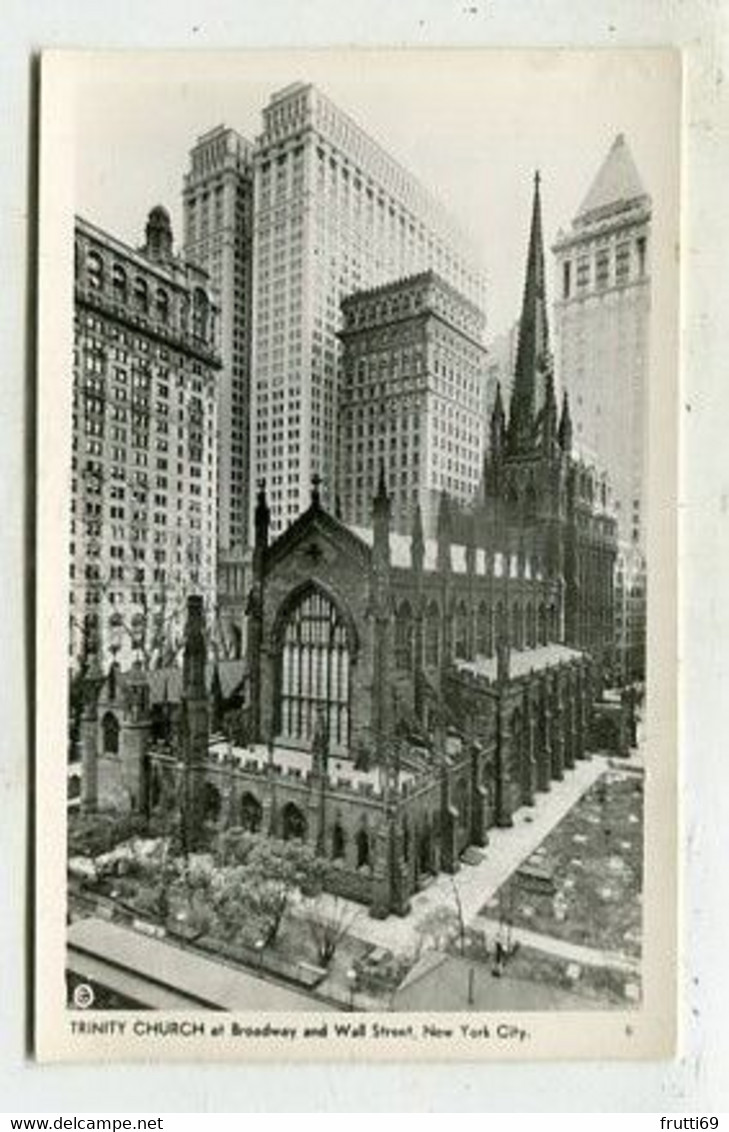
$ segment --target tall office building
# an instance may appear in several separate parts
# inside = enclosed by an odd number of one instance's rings
[[[617,511],[619,538],[625,544],[644,547],[644,520],[647,380],[650,303],[650,236],[651,202],[643,186],[624,136],[617,136],[568,232],[561,231],[553,248],[557,270],[555,314],[558,373],[570,396],[577,446],[596,459],[609,475]]]
[[[251,144],[233,130],[220,126],[202,135],[190,152],[190,167],[183,182],[184,256],[207,271],[220,303],[219,344],[222,366],[218,387],[218,550],[222,561],[245,548],[249,500],[249,447],[250,345],[253,190]]]
[[[416,504],[420,506],[425,533],[434,536],[441,492],[465,505],[473,501],[482,475],[486,420],[485,350],[482,343],[486,320],[480,309],[430,271],[345,298],[342,305],[344,325],[341,335],[344,346],[340,395],[339,428],[341,464],[339,482],[342,518],[350,524],[368,526],[381,469],[389,486],[393,528],[404,535],[411,532]]]
[[[135,250],[83,219],[75,220],[75,321],[70,543],[70,643],[72,664],[95,650],[103,665],[114,659],[126,668],[135,657],[150,667],[172,658],[182,645],[187,595],[202,595],[211,623],[215,608],[216,382],[219,365],[214,343],[216,311],[206,272],[173,256],[170,218],[161,206],[150,212],[143,249]]]
[[[313,85],[296,83],[273,95],[264,111],[264,128],[255,150],[254,310],[252,363],[251,478],[266,481],[275,535],[308,506],[312,475],[322,476],[322,497],[333,505],[337,487],[337,419],[341,358],[341,301],[346,295],[433,268],[446,281],[483,310],[484,285],[468,245],[440,206],[411,175]]]
[[[217,638],[219,648],[230,656],[240,656],[244,646],[245,627],[241,613],[240,594],[247,589],[248,554],[247,540],[250,493],[250,366],[252,283],[253,201],[252,145],[233,130],[220,125],[199,137],[190,154],[190,163],[183,186],[184,247],[186,258],[208,271],[220,305],[219,342],[222,366],[218,387],[217,612]]]

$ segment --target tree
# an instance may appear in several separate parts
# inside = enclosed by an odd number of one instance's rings
[[[458,937],[460,928],[458,915],[456,911],[443,905],[435,908],[430,912],[417,924],[416,929],[419,939],[419,950],[447,951],[452,942]]]
[[[328,899],[325,903],[321,895],[306,900],[304,917],[317,953],[317,960],[320,966],[327,968],[332,961],[340,945],[349,935],[353,924],[361,912],[358,908],[353,909],[345,902],[336,896]]]
[[[420,938],[420,947],[429,947],[435,950],[446,951],[457,939],[459,952],[462,956],[466,954],[467,930],[461,898],[455,879],[450,877],[454,903],[453,909],[444,905],[437,907],[425,916],[417,927],[417,931]]]
[[[322,890],[326,866],[309,847],[298,841],[279,841],[233,828],[220,838],[216,847],[217,858],[221,865],[216,875],[213,891],[214,907],[227,933],[235,935],[245,921],[255,920],[265,945],[274,944],[295,895],[314,896]]]

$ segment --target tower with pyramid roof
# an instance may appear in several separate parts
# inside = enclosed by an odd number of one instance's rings
[[[651,204],[624,135],[617,135],[567,231],[560,232],[554,246],[555,266],[555,301],[554,314],[556,375],[562,387],[569,392],[576,449],[607,471],[612,487],[621,542],[643,549],[645,533],[645,437],[650,305],[650,244]]]

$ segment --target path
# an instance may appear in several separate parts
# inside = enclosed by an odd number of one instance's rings
[[[539,845],[608,767],[606,756],[594,755],[590,759],[578,762],[573,770],[567,770],[563,782],[553,782],[549,794],[537,794],[534,807],[520,809],[515,816],[513,828],[489,830],[489,844],[483,849],[484,859],[476,866],[463,864],[456,877],[440,873],[424,890],[413,895],[410,913],[404,917],[391,916],[381,921],[359,914],[352,933],[362,940],[395,952],[413,951],[419,942],[418,925],[437,907],[455,908],[452,881],[456,881],[466,923],[470,923],[485,904],[519,866]],[[354,913],[361,906],[340,899],[337,906],[344,904]]]
[[[511,927],[510,934],[512,941],[521,943],[525,946],[536,949],[585,966],[608,967],[625,973],[638,975],[640,971],[640,960],[620,953],[596,949],[519,927]],[[495,939],[500,933],[498,920],[482,919],[481,923],[485,929],[489,940]]]

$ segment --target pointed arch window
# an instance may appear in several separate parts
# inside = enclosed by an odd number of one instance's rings
[[[455,623],[454,646],[456,659],[468,659],[468,612],[465,602],[461,601],[456,610]]]
[[[312,739],[318,721],[322,714],[326,725],[328,742],[331,746],[346,747],[349,740],[351,659],[347,626],[341,612],[330,598],[319,590],[308,590],[288,613],[280,638],[278,664],[277,731],[281,737],[307,742]]]

